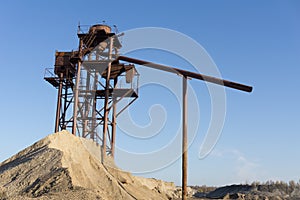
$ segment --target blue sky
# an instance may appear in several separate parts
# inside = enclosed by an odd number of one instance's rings
[[[192,38],[204,47],[216,64],[223,78],[249,84],[254,86],[253,93],[249,94],[226,89],[227,103],[226,119],[222,134],[213,152],[203,160],[198,158],[199,149],[209,122],[209,109],[210,103],[205,87],[202,83],[190,82],[201,91],[197,95],[201,102],[201,122],[198,134],[189,152],[189,184],[219,185],[257,180],[262,181],[270,179],[287,181],[292,179],[299,180],[300,176],[299,158],[300,152],[300,105],[299,80],[300,68],[300,1],[294,1],[189,1],[189,3],[160,1],[114,1],[110,2],[86,1],[63,2],[55,1],[6,1],[1,3],[0,12],[0,43],[1,73],[0,86],[1,90],[0,119],[1,123],[0,162],[38,140],[53,132],[55,112],[56,91],[43,80],[44,68],[53,66],[55,50],[68,50],[75,49],[78,43],[76,34],[78,22],[82,24],[93,24],[105,21],[110,25],[116,24],[120,31],[145,27],[161,27],[178,31]],[[148,119],[147,110],[143,106],[167,102],[167,97],[160,102],[148,94],[156,88],[145,88],[141,93],[141,97],[132,108],[133,117],[141,124],[146,123]],[[163,169],[143,176],[154,177],[180,184],[180,160]],[[141,51],[133,55],[141,58],[171,65],[185,63],[165,53]],[[169,117],[169,123],[178,122],[177,118]],[[126,142],[118,141],[120,146],[126,146]],[[166,111],[173,112],[173,108],[167,106]],[[137,145],[135,150],[139,151],[143,146]],[[163,132],[169,132],[166,127]]]

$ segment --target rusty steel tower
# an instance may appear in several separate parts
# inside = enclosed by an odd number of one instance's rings
[[[108,25],[97,24],[86,28],[79,26],[78,31],[79,46],[76,51],[64,52],[56,52],[54,69],[46,69],[45,80],[58,89],[56,116],[55,125],[55,132],[66,129],[80,137],[89,138],[101,145],[102,157],[104,160],[106,155],[114,157],[116,136],[116,117],[138,98],[138,87],[139,75],[134,64],[176,74],[182,77],[182,185],[182,199],[187,199],[187,157],[188,153],[187,138],[187,105],[187,83],[188,79],[194,79],[212,83],[246,92],[252,92],[252,87],[238,83],[172,67],[151,62],[119,55],[119,50],[122,46],[119,40],[119,35],[112,32]],[[124,98],[130,99],[125,107],[121,108],[117,112],[117,104]],[[125,62],[129,64],[120,63],[120,61]]]
[[[99,24],[89,27],[78,26],[78,33],[79,45],[78,50],[67,52],[55,52],[55,65],[54,70],[50,69],[46,69],[45,80],[58,89],[56,116],[55,125],[55,132],[62,130],[67,129],[75,135],[86,138],[89,138],[102,145],[102,152],[104,156],[107,154],[113,156],[116,137],[116,119],[119,114],[138,98],[138,81],[139,75],[133,64],[122,64],[117,61],[119,50],[122,46],[116,33],[111,32],[111,28],[106,25]],[[118,102],[124,98],[130,98],[128,105],[123,108],[118,112],[116,107]]]

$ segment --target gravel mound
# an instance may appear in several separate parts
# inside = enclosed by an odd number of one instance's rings
[[[109,156],[104,164],[101,163],[101,154],[100,147],[91,140],[82,138],[76,137],[66,131],[62,131],[50,135],[18,153],[0,164],[0,200],[9,199],[82,199],[97,199],[109,200],[116,199],[120,200],[135,199],[152,199],[159,200],[180,198],[180,193],[174,184],[154,179],[148,179],[134,176],[117,168],[113,161]]]

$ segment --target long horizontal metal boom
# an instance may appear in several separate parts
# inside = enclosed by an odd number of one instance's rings
[[[228,87],[247,92],[252,92],[252,87],[238,83],[226,80],[221,79],[214,77],[196,73],[172,67],[154,63],[147,61],[137,59],[124,56],[120,56],[116,59],[118,60],[122,60],[123,61],[132,63],[156,69],[173,73],[187,77],[193,78],[197,79],[216,84]]]

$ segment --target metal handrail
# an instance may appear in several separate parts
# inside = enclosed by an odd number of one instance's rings
[[[54,68],[45,68],[44,74],[44,78],[56,77],[58,76],[54,74]]]

